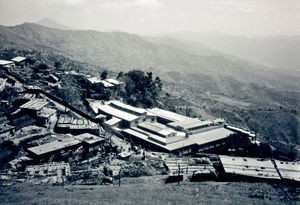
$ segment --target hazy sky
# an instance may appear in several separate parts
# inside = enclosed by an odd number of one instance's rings
[[[104,31],[111,30],[120,30],[128,32],[143,34],[149,34],[166,33],[178,31],[218,31],[235,35],[261,36],[270,35],[300,35],[300,0],[0,0],[0,24],[5,25],[11,25],[20,24],[24,22],[35,22],[45,17],[48,17],[62,24],[72,27],[83,29],[91,29]]]

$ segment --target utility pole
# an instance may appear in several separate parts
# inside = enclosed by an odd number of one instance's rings
[[[180,184],[180,163],[178,163],[178,187]]]
[[[119,171],[119,188],[121,184],[121,168]]]

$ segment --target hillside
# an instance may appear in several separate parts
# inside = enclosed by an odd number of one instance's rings
[[[224,115],[229,122],[252,128],[256,125],[258,133],[261,134],[261,140],[274,139],[299,144],[300,128],[299,115],[300,111],[299,102],[300,71],[287,72],[267,67],[246,61],[234,56],[218,52],[200,43],[184,40],[180,41],[173,38],[162,37],[158,38],[140,36],[122,32],[110,32],[63,30],[52,28],[30,23],[25,23],[21,25],[10,27],[0,26],[0,45],[4,48],[16,48],[22,50],[36,50],[42,53],[50,53],[61,55],[77,62],[86,63],[79,72],[92,72],[96,75],[99,74],[99,69],[106,69],[114,72],[127,71],[134,69],[139,69],[145,71],[152,71],[154,76],[159,76],[163,81],[163,91],[174,96],[181,97],[187,102],[186,106],[191,104],[203,116],[223,117],[219,115],[224,110]],[[270,108],[274,113],[269,112]]]
[[[35,23],[46,27],[61,29],[64,30],[70,30],[73,28],[63,25],[64,24],[60,24],[49,18],[44,18],[40,20]]]
[[[24,24],[12,27],[6,27],[2,26],[0,30],[0,45],[3,47],[15,47],[23,49],[35,49],[41,51],[50,51],[70,57],[71,59],[96,65],[100,65],[108,69],[119,71],[119,70],[126,71],[136,68],[144,70],[150,70],[164,76],[167,81],[176,81],[168,73],[173,72],[194,74],[194,73],[206,75],[212,77],[212,82],[215,78],[224,77],[231,77],[245,83],[251,82],[278,88],[284,87],[288,89],[292,89],[299,86],[298,81],[290,80],[295,77],[287,74],[280,73],[279,75],[273,72],[268,68],[240,60],[232,60],[219,53],[198,44],[193,46],[184,42],[179,42],[173,39],[168,41],[156,39],[151,39],[132,34],[117,32],[108,32],[64,30],[50,28],[30,23],[24,23]]]
[[[168,34],[168,36],[172,36],[174,38],[183,39],[198,42],[218,51],[236,56],[254,62],[281,69],[295,70],[299,71],[300,65],[300,37],[298,36],[259,37],[252,37],[252,38],[241,36],[233,36],[220,33],[206,33],[184,32],[180,32],[176,33]]]

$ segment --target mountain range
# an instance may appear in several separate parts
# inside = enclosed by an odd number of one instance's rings
[[[102,32],[90,30],[66,30],[58,29],[62,25],[55,23],[51,25],[59,27],[52,28],[32,23],[25,23],[23,24],[9,27],[5,26],[0,26],[0,45],[3,47],[10,47],[24,49],[31,49],[48,52],[49,51],[66,56],[78,61],[92,64],[103,67],[109,70],[122,71],[127,71],[133,69],[150,70],[158,75],[163,75],[165,80],[172,82],[178,81],[178,77],[174,78],[174,75],[183,77],[181,80],[186,83],[185,77],[191,76],[190,75],[209,78],[212,82],[216,81],[221,82],[225,79],[234,79],[240,82],[247,83],[255,83],[260,85],[278,89],[294,90],[299,87],[299,81],[300,72],[296,71],[292,73],[285,72],[245,60],[241,58],[212,49],[201,43],[169,37],[148,37],[122,32]],[[201,85],[205,87],[206,83]]]
[[[181,32],[166,34],[164,35],[178,39],[184,40],[188,40],[201,43],[211,48],[219,51],[225,53],[240,57],[246,60],[253,62],[276,68],[292,70],[300,70],[300,36],[276,36],[256,37],[234,36],[225,34],[218,32],[200,33],[189,31]]]
[[[14,26],[0,26],[0,47],[5,48],[14,48],[22,50],[35,50],[40,52],[58,54],[75,61],[89,64],[89,68],[99,69],[99,67],[116,72],[138,69],[149,72],[150,70],[155,76],[159,76],[164,82],[164,91],[181,97],[202,112],[214,116],[224,115],[229,122],[244,125],[256,130],[261,134],[270,138],[300,144],[299,138],[300,134],[300,105],[299,101],[300,73],[298,55],[299,41],[298,37],[276,37],[256,39],[251,39],[244,37],[233,37],[221,35],[217,38],[209,35],[204,36],[192,33],[179,33],[156,36],[142,36],[118,31],[112,32],[102,32],[90,30],[74,30],[48,19],[34,23],[25,23]]]

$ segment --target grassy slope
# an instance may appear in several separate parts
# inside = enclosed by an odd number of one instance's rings
[[[139,178],[124,178],[120,187],[116,185],[112,186],[66,186],[63,188],[60,186],[21,184],[0,188],[0,201],[4,204],[234,204],[272,204],[291,203],[297,198],[292,188],[262,183],[222,183],[210,182],[194,183],[184,182],[179,186],[176,184],[164,184],[162,177],[143,177]]]

